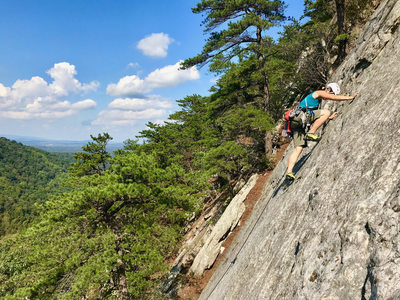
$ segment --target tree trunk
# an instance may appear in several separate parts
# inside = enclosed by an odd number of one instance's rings
[[[124,300],[130,300],[130,296],[129,295],[127,281],[125,271],[125,267],[122,261],[120,260],[119,259],[118,264],[119,264],[117,272],[118,272],[119,281],[118,284],[119,295],[119,299]]]
[[[272,139],[272,133],[270,131],[266,131],[265,136],[265,154],[267,155],[271,155],[273,154]]]
[[[131,300],[128,289],[128,285],[126,275],[126,265],[123,259],[123,251],[121,247],[122,240],[122,236],[117,232],[120,230],[115,230],[116,228],[113,229],[114,233],[117,237],[116,242],[116,250],[119,257],[117,261],[116,278],[117,276],[118,282],[119,299],[124,300]]]
[[[265,70],[262,70],[262,74],[264,81],[262,85],[263,95],[263,102],[264,110],[268,112],[270,98],[269,85],[268,75],[266,74]],[[258,42],[260,48],[258,53],[259,69],[263,69],[265,63],[264,59],[263,50],[262,27],[257,27],[257,44]]]
[[[337,19],[337,28],[338,36],[342,34],[346,33],[345,26],[345,0],[335,0],[336,5]],[[338,57],[335,63],[337,65],[341,63],[346,55],[346,53],[347,37],[346,39],[340,40],[338,46]]]
[[[270,97],[269,84],[268,76],[265,71],[266,70],[262,70],[262,75],[264,80],[262,88],[263,92],[263,107],[264,111],[268,112],[269,110]],[[263,48],[262,29],[261,27],[257,27],[257,40],[260,47],[259,56],[258,54],[259,67],[262,69],[264,66],[265,62],[263,52],[262,54]],[[265,153],[268,155],[272,155],[272,133],[267,131],[265,134]]]

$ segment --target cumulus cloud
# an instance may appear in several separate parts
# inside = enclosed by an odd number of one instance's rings
[[[113,83],[108,85],[106,90],[107,94],[116,97],[133,97],[141,95],[152,90],[146,86],[144,80],[136,75],[125,76],[125,77],[121,78],[117,84],[113,84]]]
[[[90,99],[86,99],[72,104],[70,102],[66,101],[55,103],[51,105],[48,104],[44,105],[41,101],[37,101],[33,103],[28,105],[26,110],[19,110],[21,111],[14,110],[4,111],[0,111],[0,117],[6,118],[19,119],[31,119],[38,118],[55,119],[70,116],[77,113],[78,111],[91,108],[96,106],[96,102]]]
[[[181,70],[182,60],[175,64],[166,66],[155,70],[142,79],[139,75],[131,75],[123,77],[116,83],[112,83],[107,86],[107,94],[116,98],[108,104],[108,108],[100,112],[97,117],[92,123],[92,125],[112,126],[131,126],[142,120],[160,122],[167,114],[167,110],[173,107],[169,100],[156,95],[147,95],[156,88],[166,88],[176,86],[184,83],[190,80],[195,80],[200,78],[199,72],[196,67],[185,70]]]
[[[79,111],[88,109],[92,108],[96,106],[96,102],[92,99],[88,99],[74,103],[70,103],[69,101],[65,101],[59,102],[49,101],[44,98],[38,97],[33,103],[27,104],[25,110],[16,110],[12,109],[3,111],[0,111],[0,117],[4,118],[19,119],[32,119],[39,118],[54,119],[66,117],[75,114]]]
[[[196,67],[192,67],[188,69],[182,70],[180,69],[183,61],[179,61],[174,65],[169,65],[165,67],[156,70],[152,72],[146,77],[145,82],[151,89],[159,88],[163,88],[175,86],[179,85],[187,81],[192,80],[196,80],[200,78],[200,75]]]
[[[150,120],[155,118],[159,118],[165,115],[165,111],[158,109],[151,108],[140,111],[135,111],[129,110],[125,111],[121,110],[106,110],[100,112],[97,119],[92,122],[93,125],[133,125],[139,120]]]
[[[92,108],[96,106],[96,102],[91,99],[84,100],[73,103],[61,99],[71,94],[82,93],[98,89],[99,83],[95,81],[87,84],[80,83],[75,77],[76,73],[75,66],[65,62],[56,64],[47,72],[53,80],[51,83],[46,82],[42,77],[35,76],[28,80],[16,80],[12,87],[7,87],[0,83],[0,107],[2,110],[0,116],[4,118],[22,119],[43,118],[60,118],[72,115],[79,111]]]
[[[7,97],[9,94],[11,90],[9,87],[5,87],[4,85],[0,83],[0,97]]]
[[[116,97],[136,97],[148,93],[157,88],[164,88],[176,86],[184,83],[190,80],[196,80],[200,78],[199,72],[195,66],[188,69],[182,70],[180,68],[183,61],[180,61],[173,65],[170,65],[157,69],[149,74],[146,78],[142,79],[136,75],[132,75],[121,78],[117,84],[112,83],[107,86],[107,94]]]
[[[173,107],[169,100],[156,95],[152,95],[146,98],[118,98],[114,100],[108,105],[108,109],[101,111],[98,116],[97,119],[92,122],[93,125],[108,125],[117,126],[134,125],[137,121],[142,120],[148,121],[154,119],[159,119],[166,116],[167,112],[166,109]]]
[[[9,97],[19,102],[25,99],[33,99],[37,97],[41,97],[50,94],[50,90],[47,82],[42,78],[37,76],[33,76],[30,80],[17,80],[11,87]]]
[[[170,38],[168,34],[162,33],[154,33],[149,36],[146,37],[139,41],[139,42],[136,47],[142,51],[144,55],[159,58],[166,57],[167,55],[167,51],[169,46],[174,40]]]
[[[153,96],[149,99],[133,98],[118,98],[114,100],[109,104],[109,108],[115,109],[126,110],[143,110],[149,107],[165,109],[173,107],[171,103],[165,100],[157,99],[158,98]]]
[[[54,80],[49,86],[54,94],[61,96],[67,96],[71,92],[77,93],[80,92],[84,92],[98,89],[99,83],[95,81],[88,84],[81,84],[75,77],[76,73],[75,66],[65,62],[64,62],[53,65],[55,66],[47,72]]]

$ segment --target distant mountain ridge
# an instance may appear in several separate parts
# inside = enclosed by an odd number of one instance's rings
[[[73,152],[71,153],[82,151],[82,147],[87,144],[90,140],[75,141],[65,140],[55,140],[36,137],[26,136],[10,135],[6,135],[0,134],[0,136],[4,137],[10,140],[14,140],[28,146],[30,146],[44,150],[50,152]],[[108,151],[112,152],[123,147],[123,143],[110,142],[108,146]]]

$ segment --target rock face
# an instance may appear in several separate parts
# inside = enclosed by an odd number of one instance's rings
[[[259,175],[255,174],[250,177],[248,181],[239,182],[235,188],[238,192],[229,203],[226,208],[222,203],[214,203],[208,211],[196,221],[191,229],[184,238],[181,249],[173,263],[171,270],[164,279],[159,287],[160,297],[167,299],[176,299],[178,290],[180,287],[179,281],[180,275],[189,272],[198,276],[202,275],[205,270],[211,268],[220,253],[224,250],[222,245],[225,240],[238,225],[246,208],[244,201],[257,182]],[[216,223],[212,224],[216,218]],[[219,214],[220,210],[223,213]]]
[[[332,80],[340,82],[343,91],[350,93],[360,91],[359,96],[353,102],[332,102],[323,104],[339,111],[339,116],[324,128],[321,141],[313,147],[309,147],[296,166],[299,179],[287,188],[282,184],[287,162],[287,154],[267,181],[262,197],[253,211],[251,218],[247,221],[203,292],[199,299],[400,299],[400,0],[387,0],[382,2],[360,35],[355,49],[333,76]]]
[[[195,275],[201,275],[205,270],[210,268],[214,263],[221,251],[222,243],[228,235],[238,224],[245,210],[244,202],[248,194],[256,183],[258,176],[256,173],[249,180],[246,184],[231,201],[221,217],[215,225],[201,249],[195,258],[190,269]]]

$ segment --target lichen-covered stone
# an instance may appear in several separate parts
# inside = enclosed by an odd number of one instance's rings
[[[355,49],[333,76],[332,80],[340,82],[343,91],[350,93],[361,92],[353,102],[325,102],[326,106],[337,109],[339,116],[325,127],[321,141],[311,149],[307,150],[297,165],[299,179],[288,188],[282,185],[287,162],[287,154],[267,181],[262,197],[244,226],[203,292],[200,299],[394,299],[400,299],[400,0],[387,0],[382,2],[360,35]]]

